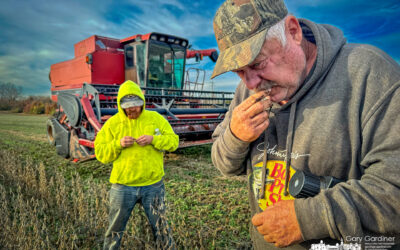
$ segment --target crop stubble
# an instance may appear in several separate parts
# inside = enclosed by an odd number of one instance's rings
[[[75,164],[56,155],[55,150],[42,139],[46,137],[45,124],[47,116],[35,116],[0,113],[0,225],[4,226],[0,233],[0,248],[11,249],[101,249],[104,231],[107,225],[109,177],[111,165],[104,165],[95,161]],[[249,217],[246,182],[244,178],[225,179],[212,165],[210,158],[210,145],[197,148],[191,148],[167,154],[165,158],[165,173],[167,219],[173,231],[175,241],[180,249],[250,249],[251,245],[248,233]],[[151,230],[141,206],[136,206],[123,239],[122,249],[154,249]]]

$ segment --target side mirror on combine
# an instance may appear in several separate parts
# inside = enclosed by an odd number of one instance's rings
[[[219,55],[217,51],[213,51],[209,57],[213,62],[216,62],[218,58]]]

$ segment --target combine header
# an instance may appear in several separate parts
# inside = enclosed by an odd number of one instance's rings
[[[132,80],[141,86],[146,98],[146,109],[157,111],[166,117],[180,138],[180,148],[197,145],[211,143],[211,135],[217,125],[221,122],[233,96],[232,92],[203,91],[204,74],[201,82],[201,70],[191,68],[185,71],[186,59],[191,57],[201,61],[206,55],[215,62],[218,56],[216,50],[187,50],[188,43],[186,39],[159,33],[151,33],[144,35],[137,35],[120,40],[98,36],[92,36],[80,42],[75,45],[75,59],[51,65],[50,75],[52,99],[58,104],[58,109],[54,117],[50,118],[47,123],[47,134],[50,143],[55,146],[58,154],[66,158],[70,157],[75,161],[81,161],[94,158],[94,139],[104,122],[117,112],[117,95],[119,87],[125,80]],[[191,70],[195,73],[194,80],[189,79],[189,74]]]

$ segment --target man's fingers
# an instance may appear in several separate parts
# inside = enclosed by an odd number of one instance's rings
[[[255,94],[254,94],[249,97],[239,105],[239,106],[242,111],[246,111],[247,110],[256,103],[263,99],[263,98],[267,96],[267,93],[263,91],[262,92],[258,92]]]
[[[269,126],[269,117],[267,112],[263,112],[252,118],[248,125],[252,127],[254,133],[259,135],[260,134]]]
[[[259,231],[263,236],[264,240],[270,243],[275,243],[274,245],[277,247],[284,247],[288,246],[292,243],[290,239],[289,240],[288,235],[285,235],[284,232],[280,231],[271,233],[268,232],[264,233],[263,232],[259,230]]]
[[[259,125],[255,126],[255,132],[260,134],[265,130],[266,130],[269,125],[269,120],[264,118],[257,124]]]
[[[267,92],[263,91],[264,92],[259,92],[251,96],[234,109],[231,120],[230,127],[232,132],[235,136],[243,141],[254,141],[268,126],[268,113],[264,110],[269,110],[271,103]]]
[[[274,243],[276,247],[285,247],[289,245],[303,241],[299,225],[295,216],[294,204],[294,200],[289,200],[285,201],[281,201],[272,206],[267,207],[263,212],[255,215],[252,219],[252,223],[256,226],[259,233],[263,235],[265,241],[269,242]]]
[[[132,144],[134,143],[134,140],[130,139],[126,140],[125,139],[125,143]]]
[[[253,216],[252,220],[252,224],[257,227],[258,230],[260,231],[260,230],[265,233],[270,232],[272,228],[271,227],[271,218],[266,215],[265,211],[264,211]]]
[[[240,139],[244,141],[253,141],[258,138],[259,135],[268,127],[269,123],[269,116],[267,111],[264,111],[251,118],[240,116],[232,119],[230,124],[231,130],[234,135]]]
[[[145,142],[147,138],[145,137],[147,136],[143,135],[141,136],[135,141],[140,142]]]
[[[256,127],[261,124],[269,121],[269,115],[268,111],[264,111],[257,114],[253,117],[252,117],[250,121],[252,126]]]
[[[256,103],[250,107],[245,111],[249,117],[253,117],[260,113],[264,111],[269,110],[271,103],[269,100],[270,99],[265,99],[267,100],[262,100]],[[267,98],[269,98],[270,97],[265,97]]]
[[[252,224],[257,227],[263,224],[264,222],[264,215],[263,213],[259,213],[255,215],[254,215],[251,221],[252,221]]]
[[[143,135],[139,137],[136,141],[138,144],[138,145],[143,146],[150,144],[153,137],[152,137],[148,135]]]
[[[136,140],[134,138],[129,136],[126,136],[122,139],[126,142],[132,142]]]
[[[257,227],[257,231],[261,234],[265,236],[267,235],[267,234],[271,236],[270,232],[265,228],[264,224],[261,224],[263,225]]]
[[[122,138],[121,141],[121,146],[125,147],[129,147],[130,146],[134,143],[135,140],[136,139],[130,136],[126,136]]]
[[[259,92],[256,92],[258,93],[252,95],[249,97],[239,105],[240,109],[244,111],[250,108],[254,103],[258,102],[268,95],[267,92],[263,91]]]
[[[275,241],[274,237],[270,235],[264,235],[264,240],[271,243],[274,243]]]

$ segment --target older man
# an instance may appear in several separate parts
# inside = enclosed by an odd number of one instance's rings
[[[108,120],[97,135],[95,142],[95,148],[96,158],[103,163],[113,162],[113,167],[110,178],[112,185],[110,193],[109,227],[105,234],[104,249],[119,249],[121,241],[127,222],[136,203],[141,203],[152,228],[157,247],[164,249],[176,249],[172,234],[165,217],[165,208],[164,197],[165,189],[163,181],[164,172],[163,159],[163,150],[172,151],[177,149],[179,142],[179,137],[174,132],[167,120],[155,111],[149,111],[145,109],[145,98],[139,86],[131,81],[126,81],[120,86],[117,99],[118,107],[118,113]]]
[[[309,248],[313,240],[336,244],[341,239],[348,243],[371,244],[366,239],[378,239],[373,237],[381,235],[386,242],[373,242],[393,245],[400,237],[400,166],[400,66],[382,51],[372,46],[347,43],[341,31],[333,26],[317,24],[311,21],[289,15],[283,0],[226,0],[218,10],[214,19],[214,29],[218,45],[221,52],[213,73],[213,77],[229,71],[236,72],[241,79],[226,117],[214,132],[215,141],[212,150],[212,162],[226,176],[245,174],[249,176],[249,197],[252,214],[251,236],[256,249],[290,246],[294,249]],[[315,197],[294,199],[287,191],[289,178],[298,170],[314,176],[332,176],[344,181],[335,186],[322,191]]]

